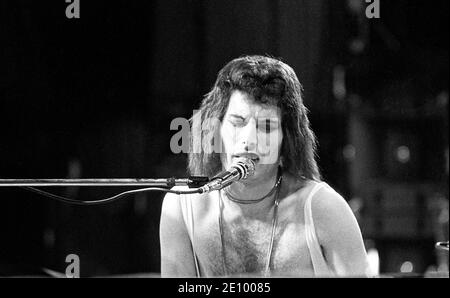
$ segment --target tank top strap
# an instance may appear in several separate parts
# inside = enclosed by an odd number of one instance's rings
[[[180,195],[180,205],[184,222],[187,229],[188,234],[191,244],[192,252],[193,254],[196,273],[196,276],[199,277],[201,276],[199,267],[198,260],[195,248],[195,243],[194,238],[195,240],[194,219],[193,208],[192,203],[192,199],[190,196],[184,195]]]
[[[307,245],[310,253],[311,258],[315,276],[328,276],[332,275],[332,271],[329,268],[324,256],[316,234],[312,213],[311,203],[314,196],[320,189],[328,185],[324,182],[312,182],[315,184],[312,188],[307,197],[305,201],[304,209],[305,227],[305,232]]]

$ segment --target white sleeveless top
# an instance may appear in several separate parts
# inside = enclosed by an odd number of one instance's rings
[[[311,202],[314,195],[323,187],[329,187],[327,183],[323,182],[317,182],[313,181],[313,186],[307,196],[304,207],[305,231],[307,245],[310,254],[315,276],[318,277],[329,277],[334,276],[334,274],[327,264],[317,237],[315,230],[312,213]],[[192,201],[192,196],[180,195],[180,203],[182,214],[188,233],[191,243],[195,266],[196,268],[196,276],[201,278],[201,274],[196,253],[194,239],[195,228]]]
[[[312,212],[311,202],[314,195],[319,190],[323,187],[330,187],[324,182],[314,182],[315,184],[308,196],[305,202],[304,210],[305,226],[305,232],[307,245],[309,250],[314,271],[316,277],[330,277],[334,275],[333,271],[329,267],[326,261],[316,235],[313,219]]]

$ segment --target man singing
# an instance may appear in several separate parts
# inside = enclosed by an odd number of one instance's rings
[[[192,132],[191,143],[189,158],[189,169],[191,174],[212,177],[242,159],[250,159],[256,164],[254,174],[221,189],[202,194],[181,195],[167,194],[163,203],[160,226],[161,264],[161,277],[204,277],[233,276],[296,277],[369,276],[366,252],[358,223],[344,198],[321,179],[315,158],[316,140],[311,129],[302,97],[302,87],[293,69],[279,60],[263,56],[245,56],[231,61],[220,71],[213,87],[202,102],[199,110],[203,127]]]

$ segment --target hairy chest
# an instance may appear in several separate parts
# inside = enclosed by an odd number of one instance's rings
[[[279,220],[274,228],[271,222],[264,222],[256,220],[243,220],[225,223],[219,224],[219,220],[212,219],[203,222],[196,234],[196,251],[203,273],[208,276],[229,275],[233,276],[250,275],[261,276],[268,267],[272,276],[291,276],[306,275],[312,272],[312,266],[304,232],[304,226],[301,222],[289,220]]]

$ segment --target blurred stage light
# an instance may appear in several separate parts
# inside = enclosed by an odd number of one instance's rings
[[[414,268],[413,263],[409,261],[404,261],[406,262],[403,262],[400,268],[400,272],[405,273],[409,273],[413,272]]]
[[[410,158],[410,151],[408,147],[406,146],[399,146],[396,151],[396,156],[398,161],[401,163],[405,164],[409,162]]]

